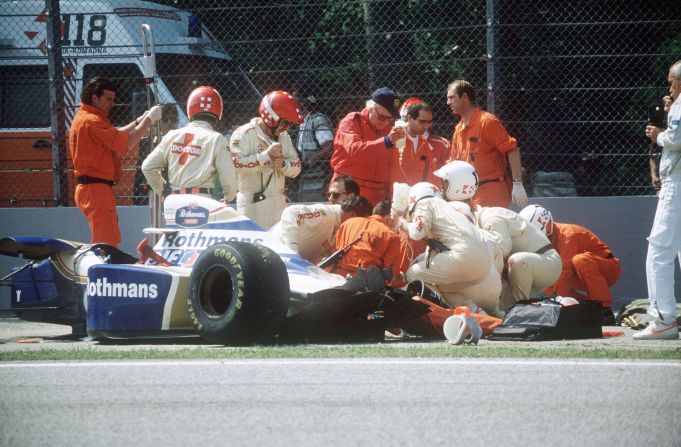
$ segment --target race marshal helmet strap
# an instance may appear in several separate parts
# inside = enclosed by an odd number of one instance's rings
[[[449,201],[455,200],[460,201],[468,200],[474,196],[479,186],[479,180],[475,168],[470,164],[466,162],[458,160],[453,160],[432,173],[443,180],[448,181],[443,186],[445,199]]]
[[[421,199],[429,197],[436,197],[441,198],[441,193],[439,188],[432,184],[428,182],[419,182],[412,186],[409,193],[409,213],[412,213],[416,205]]]
[[[196,115],[202,113],[209,113],[215,116],[219,121],[222,117],[223,107],[223,102],[221,96],[218,91],[211,87],[207,86],[202,86],[193,90],[190,94],[187,101],[187,115],[190,120]]]
[[[279,91],[273,91],[264,96],[259,105],[259,113],[266,126],[270,128],[276,128],[282,119],[286,120],[294,124],[303,124],[303,119],[298,101],[289,93],[285,91],[277,90]]]
[[[546,236],[550,238],[553,232],[554,222],[552,215],[548,210],[541,206],[536,204],[532,204],[527,206],[519,212],[520,216],[541,230]]]

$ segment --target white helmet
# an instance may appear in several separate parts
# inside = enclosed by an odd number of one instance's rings
[[[474,167],[470,164],[464,161],[454,160],[437,169],[433,174],[438,177],[447,182],[447,184],[443,184],[445,199],[449,201],[456,200],[461,201],[469,199],[473,197],[478,188],[479,184],[478,176]]]
[[[548,237],[552,236],[554,222],[551,212],[539,205],[532,204],[527,206],[519,212],[520,216],[538,228]]]
[[[429,197],[435,197],[442,198],[441,194],[440,189],[431,183],[427,182],[419,182],[412,186],[409,192],[409,213],[411,213],[419,200]]]

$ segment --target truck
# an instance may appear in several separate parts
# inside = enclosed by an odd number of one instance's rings
[[[80,105],[80,95],[85,82],[94,76],[107,76],[117,85],[117,105],[110,114],[113,125],[121,126],[131,122],[147,108],[147,96],[143,73],[143,43],[140,31],[141,24],[149,24],[155,41],[157,80],[157,103],[176,104],[182,125],[186,124],[185,106],[187,98],[192,89],[201,85],[211,85],[220,92],[226,105],[220,131],[228,132],[230,127],[244,123],[254,115],[260,94],[243,70],[194,14],[168,6],[144,1],[76,1],[62,0],[60,4],[61,24],[61,51],[64,80],[63,98],[65,122],[67,131]],[[0,168],[0,207],[73,205],[74,178],[72,164],[67,150],[65,183],[67,187],[66,202],[56,203],[53,177],[52,148],[47,45],[47,15],[44,1],[24,1],[3,1],[0,5]],[[141,161],[136,149],[122,157],[124,176],[114,188],[118,205],[130,205],[133,197],[144,193],[134,190],[135,174]]]

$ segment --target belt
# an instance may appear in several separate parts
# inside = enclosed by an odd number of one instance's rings
[[[542,247],[535,252],[536,254],[541,255],[554,248],[551,243],[547,245]]]
[[[212,188],[194,187],[192,188],[183,188],[173,189],[172,192],[174,194],[212,194]]]
[[[115,185],[119,182],[116,180],[111,180],[94,177],[84,175],[82,176],[77,176],[76,179],[77,184],[87,184],[102,183],[111,186]]]
[[[502,182],[506,180],[506,179],[505,175],[504,177],[500,177],[496,178],[483,180],[479,182],[478,187],[479,187],[485,184],[493,182]]]
[[[606,259],[610,259],[614,258],[614,255],[611,253],[610,253],[604,258]]]

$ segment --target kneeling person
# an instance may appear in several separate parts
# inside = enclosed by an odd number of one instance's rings
[[[581,225],[555,222],[550,211],[538,205],[533,204],[524,208],[519,214],[538,228],[544,232],[558,252],[562,261],[562,272],[556,283],[546,289],[545,293],[578,298],[601,301],[603,306],[603,325],[615,325],[615,320],[612,310],[612,295],[609,289],[618,281],[621,271],[619,259],[615,258],[610,248],[593,233]]]

